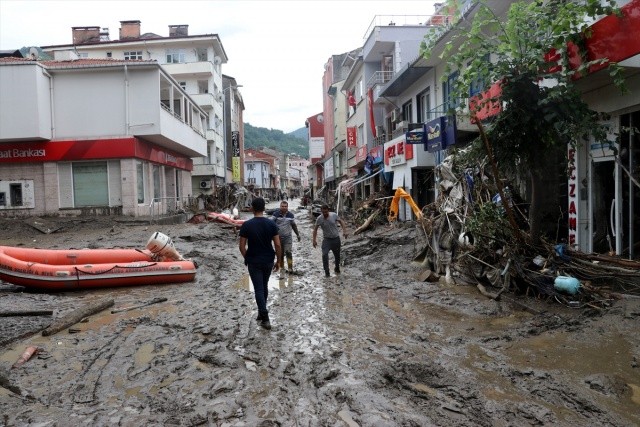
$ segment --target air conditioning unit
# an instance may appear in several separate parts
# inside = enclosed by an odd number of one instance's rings
[[[203,189],[207,189],[211,188],[211,182],[209,181],[204,180],[200,182],[200,188]]]

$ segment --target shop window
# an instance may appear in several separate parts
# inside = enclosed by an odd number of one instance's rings
[[[142,205],[145,201],[145,165],[142,161],[137,161],[136,164],[137,186],[137,203]]]
[[[6,206],[6,193],[4,192],[0,192],[0,206]]]

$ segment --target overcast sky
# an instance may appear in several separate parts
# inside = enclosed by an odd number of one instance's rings
[[[27,46],[70,44],[72,40],[71,26],[97,26],[109,28],[111,39],[118,39],[120,21],[141,20],[141,33],[153,32],[161,36],[168,36],[168,25],[189,25],[189,35],[218,34],[229,60],[222,68],[224,74],[235,78],[239,86],[245,103],[244,120],[254,126],[278,129],[288,133],[304,126],[306,118],[322,111],[322,78],[325,64],[331,56],[362,47],[364,34],[376,15],[395,15],[395,23],[409,19],[405,15],[432,15],[434,1],[359,0],[293,0],[285,1],[253,0],[149,1],[121,0],[102,1],[86,0],[65,1],[0,0],[0,50],[12,50]]]

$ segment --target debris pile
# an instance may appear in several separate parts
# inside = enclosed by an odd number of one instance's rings
[[[446,280],[476,285],[483,295],[496,299],[505,291],[541,298],[549,298],[571,307],[603,308],[621,294],[640,294],[640,262],[602,255],[586,254],[569,249],[565,243],[542,242],[533,246],[527,237],[528,223],[527,207],[514,189],[506,185],[502,193],[506,201],[502,200],[483,164],[472,167],[459,168],[455,163],[455,155],[450,155],[436,169],[440,195],[437,201],[423,208],[423,218],[416,222],[422,241],[419,245],[421,249],[414,260],[437,273],[446,275]],[[507,220],[506,207],[513,213],[512,220]],[[517,231],[512,225],[515,221]]]

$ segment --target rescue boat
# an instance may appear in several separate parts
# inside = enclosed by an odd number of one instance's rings
[[[70,290],[112,287],[178,283],[194,281],[197,267],[193,261],[182,258],[173,247],[170,239],[160,233],[155,233],[149,241],[145,250],[131,249],[43,249],[0,246],[0,280],[20,286],[42,290]]]

